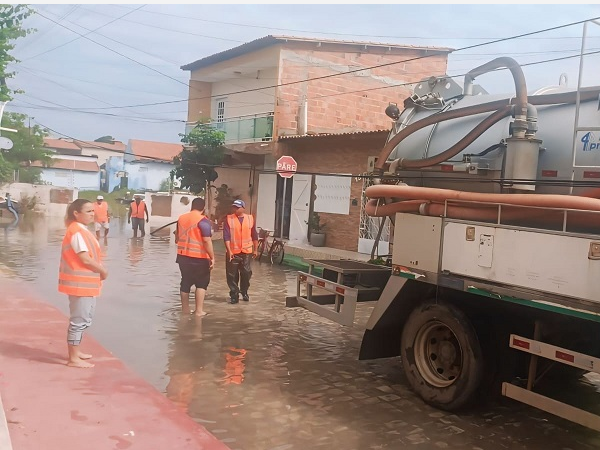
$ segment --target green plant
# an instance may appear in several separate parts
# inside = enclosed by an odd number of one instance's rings
[[[161,183],[159,187],[159,191],[165,192],[170,191],[171,187],[171,178],[169,177],[161,181]]]
[[[325,222],[321,222],[321,220],[320,216],[318,212],[313,212],[308,221],[304,221],[308,226],[311,233],[315,233],[320,234],[323,232],[326,227],[326,223]]]
[[[194,194],[198,194],[206,190],[207,185],[217,180],[218,174],[215,168],[220,166],[223,162],[225,154],[224,150],[225,133],[214,128],[210,124],[208,119],[204,119],[198,123],[198,125],[187,134],[180,134],[182,143],[187,144],[179,155],[172,160],[178,167],[172,171],[172,175],[181,180],[181,187],[189,189]]]

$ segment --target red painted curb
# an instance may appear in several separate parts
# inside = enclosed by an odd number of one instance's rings
[[[229,450],[227,446],[218,440],[151,385],[136,375],[87,333],[81,350],[93,354],[96,367],[89,369],[75,369],[66,366],[66,331],[68,320],[60,311],[26,293],[19,284],[1,279],[2,291],[0,295],[0,390],[14,450],[82,450],[168,450]]]

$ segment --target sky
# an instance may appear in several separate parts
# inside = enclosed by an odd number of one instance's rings
[[[133,139],[179,143],[186,121],[189,73],[180,69],[183,65],[270,34],[346,40],[449,47],[456,49],[449,57],[448,72],[462,86],[464,73],[499,56],[510,56],[523,65],[529,92],[557,84],[561,73],[567,74],[568,85],[577,88],[579,57],[545,63],[551,59],[579,56],[582,46],[583,24],[576,25],[495,43],[490,42],[600,16],[599,5],[568,5],[394,4],[218,4],[171,5],[138,3],[125,5],[93,4],[41,4],[29,5],[37,12],[26,20],[24,26],[37,31],[18,40],[12,54],[20,61],[8,67],[17,74],[6,82],[10,88],[22,90],[5,110],[27,114],[32,122],[51,129],[53,135],[89,140],[108,135],[124,142]],[[507,71],[483,75],[476,81],[491,93],[514,93],[514,85]],[[600,70],[600,53],[584,57],[583,85],[591,85]],[[585,53],[600,52],[600,25],[588,25]],[[163,105],[130,107],[134,105],[172,101]],[[391,102],[401,103],[403,99],[390,98]]]

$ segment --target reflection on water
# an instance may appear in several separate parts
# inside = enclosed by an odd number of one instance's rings
[[[201,319],[180,314],[179,293],[180,274],[175,261],[176,248],[169,228],[161,236],[133,239],[125,220],[113,219],[107,240],[101,242],[109,275],[99,299],[91,332],[103,345],[166,395],[233,450],[300,449],[326,448],[356,450],[379,448],[399,449],[421,442],[423,448],[475,449],[600,448],[598,438],[583,431],[565,431],[537,412],[523,406],[457,415],[429,408],[409,390],[403,378],[399,360],[356,361],[362,330],[340,326],[302,309],[285,309],[284,297],[295,290],[295,271],[268,264],[254,264],[250,290],[251,301],[233,305],[227,303],[228,293],[222,242],[215,242],[217,260],[205,300],[205,308],[211,315]],[[22,220],[16,228],[0,232],[0,271],[27,282],[30,288],[67,314],[68,308],[66,297],[56,291],[60,246],[65,231],[61,219],[38,219]],[[358,314],[366,314],[361,303]]]

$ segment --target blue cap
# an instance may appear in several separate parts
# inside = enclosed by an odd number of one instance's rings
[[[232,206],[238,207],[245,208],[245,202],[239,199],[237,200],[235,200],[232,204]]]

